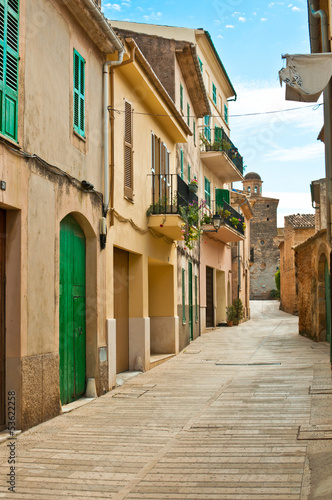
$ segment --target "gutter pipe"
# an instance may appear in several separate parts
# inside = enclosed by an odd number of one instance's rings
[[[109,206],[109,149],[108,126],[109,121],[108,118],[109,83],[109,67],[121,65],[125,51],[124,47],[106,19],[94,1],[95,0],[83,0],[86,7],[98,23],[105,34],[118,52],[118,59],[114,61],[106,61],[103,66],[103,108],[104,112],[103,125],[104,153],[104,196],[103,215],[106,216]],[[106,242],[106,234],[105,236],[105,244]]]
[[[331,125],[332,117],[332,83],[331,79],[324,91],[324,119],[325,141],[325,164],[327,188],[327,199],[328,203],[327,218],[327,241],[330,245],[332,242],[332,233],[331,229],[332,217],[331,211],[332,203],[332,123]],[[310,3],[310,12],[313,17],[320,18],[321,26],[322,52],[326,53],[331,51],[330,46],[328,30],[328,17],[325,10],[315,10],[313,0]]]

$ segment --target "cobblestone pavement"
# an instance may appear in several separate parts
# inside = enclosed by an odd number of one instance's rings
[[[1,472],[0,497],[20,499],[87,499],[177,499],[298,500],[306,498],[332,499],[332,488],[316,479],[316,496],[312,496],[309,453],[311,443],[321,441],[324,449],[312,449],[315,457],[331,453],[332,422],[329,407],[332,389],[328,344],[317,344],[297,334],[297,318],[279,311],[277,302],[254,301],[252,305],[252,320],[233,328],[220,328],[203,335],[177,356],[152,370],[128,381],[125,385],[70,413],[62,415],[17,436],[16,494],[8,492],[6,481],[9,470],[7,442],[0,445],[0,460]],[[318,491],[322,483],[331,496]]]

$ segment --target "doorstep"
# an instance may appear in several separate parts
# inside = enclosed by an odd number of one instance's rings
[[[151,354],[150,357],[150,369],[151,369],[161,364],[175,356],[175,354]]]
[[[4,442],[10,439],[16,438],[22,432],[21,430],[17,430],[12,433],[9,432],[8,429],[6,429],[1,432],[0,433],[0,443]]]
[[[97,398],[87,398],[83,397],[73,402],[62,406],[62,413],[68,413],[95,400]]]

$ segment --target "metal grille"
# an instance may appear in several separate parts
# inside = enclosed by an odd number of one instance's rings
[[[152,174],[152,203],[149,211],[153,214],[179,213],[179,208],[188,206],[189,203],[198,202],[198,197],[189,190],[188,184],[177,174]]]

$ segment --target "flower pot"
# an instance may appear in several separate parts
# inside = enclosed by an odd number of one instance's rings
[[[233,325],[233,321],[231,321],[227,320],[227,327],[232,327]]]
[[[192,193],[196,194],[198,190],[198,185],[196,184],[189,184],[189,189]]]

